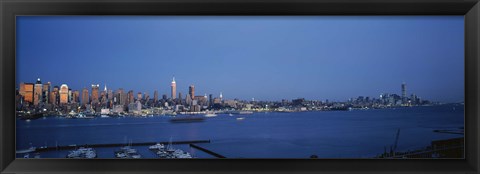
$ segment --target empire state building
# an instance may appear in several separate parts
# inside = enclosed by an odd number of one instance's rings
[[[173,77],[173,79],[171,83],[171,97],[172,99],[176,99],[176,86],[175,77]]]

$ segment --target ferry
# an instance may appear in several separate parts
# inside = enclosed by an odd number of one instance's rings
[[[208,113],[204,115],[206,116],[204,117],[215,117],[218,115],[214,113]]]
[[[170,118],[170,122],[177,123],[194,122],[199,122],[204,121],[205,117],[188,116],[184,116],[186,117],[175,117],[171,119]]]

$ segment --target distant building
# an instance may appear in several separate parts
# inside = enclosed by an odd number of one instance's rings
[[[49,94],[51,91],[51,82],[47,82],[47,83],[43,85],[42,95],[43,97],[43,103],[49,103]]]
[[[60,92],[59,90],[60,96],[60,104],[67,104],[68,102],[68,91],[69,89],[67,85],[66,84],[62,84],[60,87]]]
[[[142,94],[143,93],[139,92],[137,94],[137,101],[141,101],[143,98],[142,99]]]
[[[29,103],[33,104],[34,98],[33,99],[34,93],[33,95],[34,89],[34,84],[32,83],[25,83],[24,87],[25,89],[24,101]]]
[[[52,92],[50,94],[49,99],[49,103],[55,105],[57,105],[59,102],[59,88],[58,86],[54,86]]]
[[[156,103],[158,102],[159,96],[158,92],[156,89],[154,92],[154,98],[153,102]]]
[[[99,84],[93,85],[95,84],[92,84],[92,88],[91,101],[92,105],[97,104],[95,103],[99,103]]]
[[[84,106],[90,103],[89,98],[89,93],[87,88],[84,88],[82,91],[81,103],[83,107]]]
[[[127,95],[128,95],[128,100],[127,98],[128,101],[127,102],[128,104],[133,103],[135,102],[134,97],[133,90],[130,90]]]
[[[34,86],[34,99],[33,103],[36,107],[37,106],[41,103],[42,103],[43,97],[43,85],[40,80],[40,78],[38,78],[36,84]]]
[[[176,86],[175,77],[173,77],[173,79],[171,83],[171,97],[172,99],[176,99]]]
[[[190,85],[189,88],[189,95],[193,101],[195,94],[194,96],[195,92],[195,88],[194,85]]]
[[[79,103],[80,92],[78,90],[74,90],[72,93],[72,103]]]
[[[403,103],[406,103],[407,99],[407,97],[406,84],[404,83],[402,83],[401,87],[402,95],[402,99]]]

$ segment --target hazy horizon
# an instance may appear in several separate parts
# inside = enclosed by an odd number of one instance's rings
[[[225,99],[262,100],[274,100],[302,98],[317,100],[344,101],[352,97],[365,96],[378,98],[381,93],[401,93],[401,83],[406,82],[408,95],[414,93],[423,99],[442,102],[458,102],[464,100],[464,16],[304,16],[300,17],[274,16],[239,17],[227,16],[128,16],[18,16],[16,22],[17,26],[17,74],[16,84],[23,82],[34,83],[38,77],[45,83],[49,81],[58,86],[65,82],[72,89],[81,91],[85,86],[91,91],[91,84],[100,84],[100,90],[106,85],[110,89],[122,88],[126,91],[147,92],[152,99],[154,90],[158,90],[160,97],[164,94],[170,97],[170,83],[175,75],[177,91],[182,93],[183,97],[187,94],[189,85],[194,84],[196,95],[212,94],[217,97],[221,91]]]

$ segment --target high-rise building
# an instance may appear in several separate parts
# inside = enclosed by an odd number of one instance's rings
[[[89,98],[89,93],[87,88],[84,88],[82,91],[81,103],[83,107],[84,106],[89,103],[90,103]]]
[[[79,98],[80,94],[78,90],[74,90],[72,93],[72,103],[79,103]]]
[[[59,104],[59,100],[60,98],[59,93],[59,89],[61,89],[57,86],[54,86],[52,91],[50,95],[49,103],[55,105]]]
[[[67,104],[68,102],[68,93],[69,89],[67,85],[66,84],[62,84],[60,87],[60,92],[59,90],[60,96],[60,104]]]
[[[140,101],[144,98],[142,98],[142,93],[140,92],[138,92],[137,95],[137,100]]]
[[[24,101],[30,103],[32,103],[33,105],[34,97],[33,99],[34,95],[34,84],[32,83],[25,83],[24,86],[25,93],[24,96]]]
[[[173,77],[173,79],[171,83],[171,97],[172,99],[176,99],[176,86],[175,77]]]
[[[128,93],[127,103],[130,104],[130,103],[134,103],[135,102],[134,97],[133,90],[130,90]]]
[[[209,106],[212,106],[213,104],[213,95],[211,94],[209,94]]]
[[[195,88],[194,85],[190,85],[189,88],[189,94],[192,100],[193,100],[195,95],[194,96],[195,92]]]
[[[220,92],[220,96],[218,97],[220,97],[220,101],[223,101],[223,94],[224,93]]]
[[[34,99],[33,103],[36,107],[37,106],[41,103],[42,103],[43,97],[43,93],[42,95],[43,89],[43,85],[40,80],[40,78],[38,78],[36,84],[34,86],[34,97],[33,95]]]
[[[407,100],[407,96],[406,87],[405,81],[404,84],[403,82],[401,86],[402,94],[402,100],[404,104]]]
[[[19,85],[19,96],[20,94],[23,98],[25,95],[25,83],[21,82]]]
[[[158,96],[159,98],[158,93],[158,92],[156,89],[154,92],[154,101],[152,102],[157,103],[158,101]]]
[[[93,83],[92,86],[92,90],[91,99],[92,105],[98,103],[99,103],[99,84],[94,85]]]
[[[47,83],[43,85],[43,92],[42,90],[43,96],[43,102],[45,103],[49,103],[49,94],[51,91],[51,82],[47,82]]]

